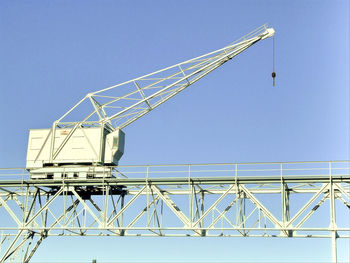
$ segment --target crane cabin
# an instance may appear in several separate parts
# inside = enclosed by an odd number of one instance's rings
[[[29,134],[26,162],[26,169],[31,170],[31,179],[47,179],[51,178],[55,179],[68,178],[90,178],[111,177],[111,166],[116,166],[124,153],[125,137],[125,133],[119,129],[111,132],[104,128],[94,127],[84,128],[80,127],[75,129],[40,129],[30,129]],[[105,166],[105,170],[100,168]],[[85,169],[81,170],[82,166]]]

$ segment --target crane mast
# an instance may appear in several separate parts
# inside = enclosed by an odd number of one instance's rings
[[[229,45],[225,47],[200,56],[151,73],[101,90],[89,93],[57,120],[52,125],[51,129],[30,130],[27,155],[27,163],[26,168],[31,171],[32,178],[92,177],[109,176],[111,170],[109,166],[117,165],[124,151],[125,133],[121,130],[202,78],[256,43],[274,35],[274,29],[263,25]],[[87,107],[89,114],[84,116]]]

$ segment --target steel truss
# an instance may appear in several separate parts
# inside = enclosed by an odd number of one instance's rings
[[[162,104],[169,99],[196,82],[208,74],[261,40],[268,38],[273,36],[275,31],[266,24],[264,24],[229,45],[225,47],[171,66],[140,77],[93,92],[88,94],[56,121],[52,125],[53,132],[56,128],[73,128],[67,135],[68,139],[74,131],[80,127],[99,127],[104,126],[111,130],[122,129]],[[90,112],[87,116],[81,116],[81,112]]]
[[[336,263],[336,238],[350,238],[350,226],[346,216],[350,207],[350,161],[332,162],[273,163],[221,164],[154,166],[116,166],[114,178],[54,180],[30,180],[24,169],[2,169],[0,184],[0,210],[1,222],[0,226],[1,262],[28,262],[44,239],[50,236],[190,236],[202,237],[215,236],[241,237],[332,238],[332,259]]]

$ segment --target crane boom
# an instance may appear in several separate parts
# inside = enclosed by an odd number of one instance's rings
[[[27,158],[27,169],[52,165],[69,164],[87,164],[116,165],[124,151],[124,134],[121,130],[191,85],[259,41],[274,36],[274,29],[263,25],[229,45],[225,47],[200,56],[151,73],[95,92],[89,93],[57,120],[53,123],[52,128],[44,131],[30,130]],[[89,114],[79,120],[76,116],[86,111],[86,107],[90,107]],[[36,141],[32,138],[42,138]]]
[[[77,124],[85,126],[97,126],[105,124],[110,125],[113,130],[124,128],[136,120],[154,109],[166,101],[203,77],[226,62],[233,58],[260,40],[270,37],[274,35],[274,30],[263,25],[247,35],[239,39],[233,43],[223,48],[160,70],[113,86],[97,91],[88,94],[59,119],[54,124],[63,127],[70,127]],[[86,101],[90,102],[92,106],[92,111],[81,121],[64,121],[70,114]],[[120,94],[119,96],[114,94]]]

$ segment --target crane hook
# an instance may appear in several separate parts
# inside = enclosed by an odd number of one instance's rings
[[[275,87],[275,79],[276,75],[275,70],[275,37],[273,37],[273,71],[271,75],[272,75],[273,81],[273,87]]]

